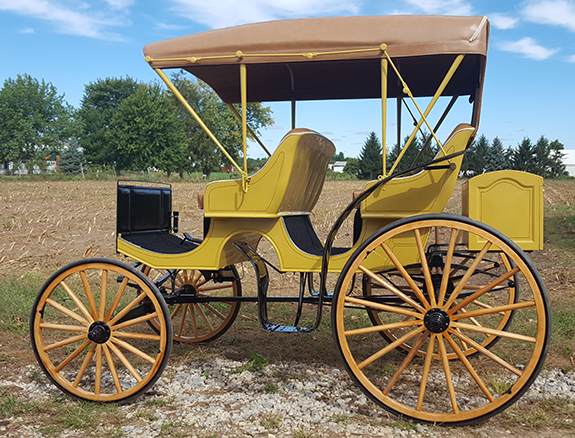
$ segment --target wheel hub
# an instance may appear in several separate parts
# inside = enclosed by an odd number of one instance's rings
[[[433,308],[428,311],[424,317],[424,324],[427,329],[433,333],[441,333],[447,330],[449,326],[450,322],[449,316],[443,309],[437,308]]]
[[[111,331],[108,325],[102,321],[96,321],[90,326],[88,334],[88,338],[93,342],[100,344],[102,344],[108,341],[111,335]]]

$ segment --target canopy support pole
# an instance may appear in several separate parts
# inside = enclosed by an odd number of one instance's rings
[[[242,130],[243,152],[243,157],[244,171],[242,174],[242,185],[244,192],[247,192],[249,187],[249,178],[247,172],[247,69],[246,64],[241,63],[240,66],[241,96],[242,114]]]
[[[381,179],[386,177],[386,159],[387,155],[386,140],[387,114],[387,98],[388,92],[387,88],[388,84],[388,62],[386,58],[382,58],[381,63],[381,93],[382,95],[381,99],[382,103],[382,154],[383,166]]]

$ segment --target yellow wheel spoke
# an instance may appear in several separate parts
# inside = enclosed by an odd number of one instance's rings
[[[403,315],[412,317],[418,319],[423,319],[423,314],[404,309],[400,307],[396,306],[392,306],[378,303],[364,299],[357,298],[349,296],[345,296],[345,302],[348,303],[360,305],[369,308]]]
[[[68,325],[57,324],[49,323],[42,323],[39,325],[41,329],[55,330],[70,331],[87,333],[88,329],[88,328],[84,326]]]
[[[532,307],[536,306],[534,301],[528,301],[526,302],[522,302],[500,306],[494,307],[490,307],[482,309],[477,310],[467,311],[463,313],[450,316],[450,318],[452,321],[485,315],[498,313],[499,314],[504,315],[506,312],[523,308]],[[462,311],[465,309],[461,309]]]
[[[443,303],[445,299],[449,280],[449,273],[453,259],[453,255],[454,253],[457,236],[457,231],[455,228],[451,228],[450,239],[444,265],[442,279],[440,287],[440,292],[438,302]]]
[[[396,331],[401,328],[404,328],[416,326],[420,326],[424,323],[420,320],[410,320],[408,321],[402,321],[388,324],[371,326],[357,329],[348,330],[344,332],[345,337],[352,336],[382,331],[387,330],[392,330]]]
[[[438,335],[438,348],[441,359],[443,366],[450,399],[452,405],[453,413],[458,415],[459,409],[457,403],[455,391],[452,378],[448,359],[445,344],[443,339],[443,335]]]
[[[515,374],[520,377],[522,376],[523,372],[505,361],[493,353],[462,333],[459,332],[450,328],[449,333],[455,336],[471,346],[492,360]]]
[[[73,311],[65,307],[60,304],[49,298],[46,301],[46,303],[78,322],[83,325],[87,327],[91,326],[90,325],[90,322],[80,316]]]
[[[201,289],[197,288],[195,289],[199,292],[197,293],[202,292],[202,293],[210,291],[217,290],[229,289],[231,286],[228,284],[217,284],[215,285],[203,287]],[[205,284],[205,282],[201,284]]]
[[[92,358],[97,344],[93,343],[92,343],[85,358],[84,359],[76,377],[75,381],[73,383],[73,387],[77,388],[86,370],[88,365]]]
[[[437,336],[435,333],[431,333],[426,354],[425,359],[419,392],[418,400],[416,408],[417,411],[421,411],[425,395],[426,388],[433,356],[435,341]]]
[[[136,370],[125,356],[113,343],[109,343],[108,346],[111,351],[119,358],[122,363],[130,373],[136,380],[137,382],[141,382],[142,378]]]
[[[95,394],[100,396],[101,387],[103,359],[102,356],[103,352],[103,348],[102,344],[98,344],[96,348],[96,364],[95,387]]]
[[[426,330],[425,327],[420,327],[403,336],[385,347],[365,360],[358,364],[358,368],[361,369],[398,347],[400,345],[417,335]]]
[[[80,346],[69,356],[55,368],[55,372],[59,372],[73,360],[83,352],[88,345],[90,345],[90,342],[91,341],[87,340]]]
[[[415,283],[413,279],[409,274],[395,255],[385,242],[380,245],[384,250],[390,259],[396,267],[404,279],[409,285],[413,292],[421,302],[426,309],[427,309],[431,306],[416,283]]]
[[[113,325],[122,318],[145,298],[145,294],[138,294],[134,299],[117,314],[114,317],[108,324]]]
[[[399,367],[396,371],[393,377],[391,378],[383,392],[383,395],[387,396],[393,387],[412,360],[423,344],[426,338],[429,336],[429,332],[427,330],[420,334],[411,348],[409,352]]]
[[[194,307],[198,312],[202,318],[205,324],[209,327],[209,331],[213,333],[214,329],[201,307],[197,304],[192,304]]]
[[[109,308],[104,320],[105,322],[109,321],[111,317],[115,311],[126,288],[128,283],[128,278],[129,277],[125,276],[116,294],[112,303]]]
[[[195,313],[193,306],[190,306],[189,309],[190,315],[191,315],[193,331],[194,333],[194,337],[197,338],[199,337],[197,323],[197,321]]]
[[[105,314],[106,309],[107,295],[107,285],[108,271],[106,270],[102,270],[102,274],[101,279],[102,282],[101,287],[100,306],[99,313],[99,320],[103,322]]]
[[[90,286],[85,271],[81,271],[80,276],[82,281],[86,296],[88,300],[93,320],[98,319],[98,309]]]
[[[86,333],[76,336],[48,345],[44,347],[43,351],[48,351],[71,344],[76,342],[81,341],[87,338],[87,331]]]
[[[177,304],[174,309],[170,316],[170,318],[172,321],[181,309],[183,306],[183,304]]]
[[[436,303],[435,294],[433,293],[434,289],[430,273],[422,240],[420,230],[417,228],[412,231],[414,231],[416,243],[418,250],[423,273],[427,289],[429,291],[430,303],[431,307],[436,307]]]
[[[102,344],[102,348],[103,348],[106,359],[108,363],[109,370],[113,378],[116,389],[119,394],[123,391],[117,372],[116,367],[114,363],[113,358],[109,349],[106,344]]]
[[[156,360],[132,345],[118,338],[114,335],[109,339],[114,343],[128,351],[140,357],[153,365],[156,361]]]
[[[490,402],[496,401],[490,392],[467,358],[450,335],[445,336],[445,337],[456,354],[461,361],[465,366],[482,391]]]
[[[119,330],[140,323],[145,322],[158,317],[157,311],[149,314],[120,323],[110,327],[112,331],[113,330]]]
[[[464,299],[457,304],[453,307],[448,310],[449,315],[455,314],[455,312],[473,302],[486,293],[490,291],[508,279],[516,274],[520,270],[518,266],[512,270],[507,272],[490,283]],[[448,302],[449,305],[453,304],[453,302],[450,303]]]
[[[482,326],[478,327],[474,325],[456,322],[452,322],[451,327],[482,333],[484,334],[507,338],[519,341],[532,343],[536,343],[536,338],[500,330],[487,328]]]
[[[75,293],[71,289],[63,280],[60,284],[77,307],[82,313],[89,322],[93,324],[94,320],[91,314]]]
[[[156,335],[140,333],[127,332],[115,331],[114,334],[115,337],[131,339],[137,339],[154,341],[158,341],[162,340],[160,335]]]
[[[181,321],[180,319],[180,324],[178,330],[178,334],[176,334],[180,337],[182,336],[182,332],[184,328],[185,324],[186,317],[187,313],[187,309],[190,305],[186,303],[183,307]]]
[[[226,316],[221,313],[216,309],[208,303],[202,303],[200,304],[210,311],[216,316],[222,320],[226,320]]]

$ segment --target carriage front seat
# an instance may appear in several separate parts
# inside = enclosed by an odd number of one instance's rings
[[[321,193],[325,179],[328,165],[335,152],[335,147],[331,141],[310,129],[294,129],[284,136],[276,150],[262,168],[250,178],[248,190],[244,192],[241,179],[212,182],[206,186],[203,200],[204,214],[205,218],[278,218],[283,216],[308,215],[315,205]]]

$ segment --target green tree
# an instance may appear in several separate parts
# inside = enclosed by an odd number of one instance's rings
[[[550,165],[549,169],[551,177],[561,177],[568,176],[568,171],[567,173],[566,167],[563,161],[565,156],[564,149],[564,145],[557,139],[550,143]]]
[[[109,141],[109,130],[112,119],[120,110],[121,103],[136,92],[140,84],[129,77],[124,78],[112,78],[100,79],[85,86],[85,91],[79,112],[82,130],[80,144],[88,161],[97,164],[114,167],[116,155],[112,145]]]
[[[238,164],[242,149],[242,130],[241,123],[228,107],[209,86],[202,82],[190,80],[183,71],[173,74],[171,80],[186,100],[198,114],[209,129],[225,148]],[[178,108],[187,140],[187,146],[180,164],[179,172],[194,170],[198,170],[209,176],[210,173],[229,165],[229,161],[178,100],[173,96],[174,105]],[[247,107],[247,122],[255,133],[259,133],[260,129],[273,124],[270,107],[263,107],[260,103],[249,103]]]
[[[436,154],[436,149],[430,146],[431,140],[428,135],[421,135],[415,138],[405,151],[398,166],[394,172],[406,170],[412,167],[418,163],[422,164],[433,160]],[[387,159],[387,170],[390,171],[398,156],[398,149],[395,144],[388,154]],[[410,137],[405,137],[404,142],[404,147]]]
[[[335,153],[331,159],[330,162],[330,164],[332,164],[338,161],[346,161],[344,153],[341,150],[339,153]]]
[[[112,156],[117,175],[124,169],[143,170],[152,167],[171,173],[178,170],[179,164],[183,154],[185,143],[185,136],[179,115],[172,103],[171,99],[158,84],[141,84],[133,94],[122,101],[119,108],[111,120],[107,138],[113,152]]]
[[[511,169],[539,174],[538,171],[537,164],[536,151],[529,138],[525,138],[519,145],[517,149],[510,150],[509,155],[509,161]]]
[[[63,95],[58,95],[56,88],[50,83],[39,81],[28,74],[18,75],[16,79],[7,79],[0,91],[0,162],[7,170],[9,161],[26,162],[29,169],[35,164],[41,166],[45,163],[45,156],[59,152],[66,141],[76,133],[76,126],[74,116],[74,109],[64,101]]]
[[[503,144],[499,138],[496,136],[491,145],[487,150],[485,157],[485,166],[484,168],[485,172],[497,171],[500,170],[508,169],[509,165],[506,153]]]
[[[359,172],[360,166],[359,159],[355,158],[348,158],[345,166],[343,170],[344,173],[357,177]]]
[[[378,175],[382,174],[382,147],[380,141],[373,130],[368,136],[360,153],[359,160],[359,170],[357,175],[361,179],[372,179],[377,178]]]
[[[468,176],[473,176],[481,174],[485,172],[486,161],[486,157],[490,148],[489,143],[485,135],[481,135],[478,139],[474,140],[470,147],[468,152],[464,156],[462,164],[461,171]]]
[[[82,173],[82,170],[86,163],[83,151],[79,148],[77,140],[74,137],[60,155],[59,166],[60,171],[66,174],[72,174],[76,175]]]

